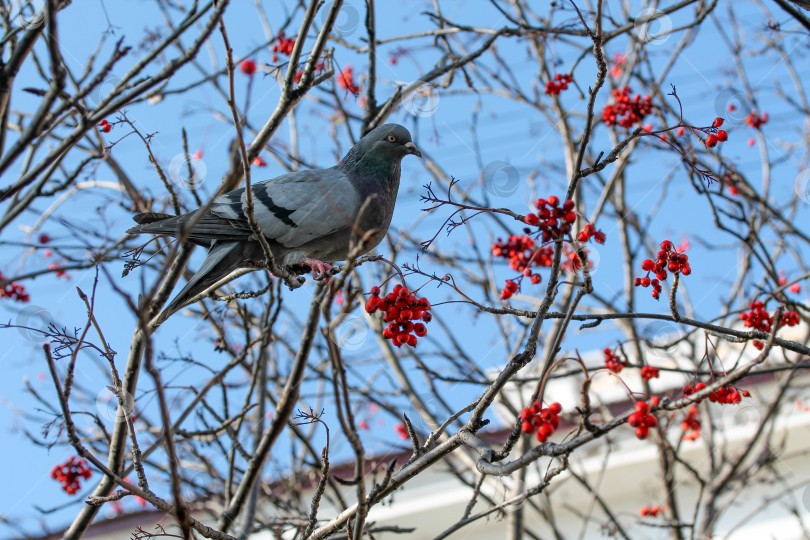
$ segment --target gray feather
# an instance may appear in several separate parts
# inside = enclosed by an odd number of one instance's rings
[[[406,154],[421,155],[405,128],[396,124],[386,124],[371,131],[358,142],[335,167],[324,169],[298,171],[253,184],[254,216],[271,249],[277,263],[296,273],[306,271],[308,260],[330,264],[347,259],[352,242],[364,238],[363,253],[373,249],[385,236],[392,218],[400,180],[400,162]],[[264,259],[264,254],[248,223],[244,207],[246,199],[245,188],[216,197],[209,210],[196,210],[180,216],[152,213],[137,214],[134,218],[138,225],[128,230],[129,234],[151,234],[177,237],[209,249],[206,260],[161,316],[161,320],[182,307],[196,296],[221,283],[232,273],[241,268],[255,268],[255,263]]]

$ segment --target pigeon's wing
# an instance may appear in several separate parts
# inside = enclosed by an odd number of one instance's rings
[[[298,171],[253,185],[254,217],[265,236],[288,248],[298,247],[351,226],[357,218],[362,202],[360,194],[345,174],[337,168]],[[211,213],[218,218],[232,223],[236,227],[248,227],[244,208],[245,188],[220,196],[212,206]]]
[[[182,237],[193,243],[206,247],[211,247],[213,241],[238,241],[247,239],[252,234],[247,221],[231,220],[224,219],[214,214],[198,210],[179,216],[175,216],[150,212],[137,214],[132,218],[140,224],[129,229],[126,233],[133,234],[140,234],[145,233],[168,236]]]

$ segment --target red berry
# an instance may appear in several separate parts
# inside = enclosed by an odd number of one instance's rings
[[[547,204],[553,206],[557,206],[559,203],[559,198],[553,195],[549,196],[546,200]]]
[[[673,244],[670,240],[665,240],[661,242],[660,246],[662,250],[667,251],[667,252],[672,250],[673,248]]]
[[[720,117],[716,117],[712,125],[712,127],[717,128],[721,127],[723,125],[724,121],[724,119]]]
[[[718,130],[716,134],[717,139],[721,142],[723,142],[727,141],[728,137],[727,131],[723,130]]]
[[[239,67],[242,72],[247,75],[253,75],[256,70],[256,64],[253,60],[249,59],[245,59],[240,63]]]
[[[377,297],[371,296],[367,301],[365,305],[365,309],[367,313],[373,313],[376,311],[379,300]]]
[[[420,323],[415,323],[413,329],[414,333],[418,336],[421,337],[425,336],[427,332],[427,330],[424,324]]]
[[[538,429],[538,433],[542,433],[546,438],[554,433],[554,426],[548,423],[543,423]]]
[[[538,216],[532,213],[530,213],[525,216],[524,221],[527,225],[529,225],[533,226],[538,224],[539,220]]]

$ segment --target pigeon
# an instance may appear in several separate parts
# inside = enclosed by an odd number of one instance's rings
[[[399,184],[402,158],[408,155],[422,156],[407,129],[399,124],[384,124],[370,131],[332,168],[297,171],[252,184],[255,220],[269,245],[276,264],[297,275],[311,270],[315,279],[324,278],[335,262],[347,259],[351,247],[363,240],[358,255],[368,252],[380,243],[386,234],[393,215]],[[199,295],[221,284],[235,271],[246,268],[258,269],[257,261],[265,261],[265,255],[260,243],[251,230],[245,211],[245,187],[218,196],[207,209],[200,209],[178,216],[148,212],[133,216],[138,225],[129,229],[128,234],[150,234],[176,237],[208,249],[208,255],[199,269],[166,308],[159,319],[163,320]]]

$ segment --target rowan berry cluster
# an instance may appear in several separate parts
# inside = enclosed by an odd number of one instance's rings
[[[658,301],[662,288],[661,282],[668,278],[667,270],[675,275],[679,273],[686,276],[691,274],[691,268],[688,260],[688,256],[675,250],[671,241],[665,240],[660,243],[661,251],[658,252],[656,261],[649,259],[644,260],[641,266],[642,270],[647,271],[647,276],[634,279],[634,286],[649,287],[651,284],[653,288],[652,297]],[[650,271],[656,276],[653,280],[649,278]]]
[[[555,75],[554,80],[548,81],[546,85],[545,93],[548,95],[559,95],[563,91],[568,89],[568,85],[573,81],[572,76],[568,74],[559,74],[559,73]]]
[[[10,298],[19,302],[29,302],[30,298],[23,285],[15,282],[10,282],[0,289],[0,298]],[[4,281],[6,279],[0,271],[0,281]]]
[[[574,210],[575,204],[571,199],[562,203],[558,197],[553,195],[546,198],[540,198],[535,201],[536,213],[529,213],[523,219],[527,225],[538,228],[536,241],[527,235],[511,235],[506,243],[499,238],[492,246],[493,256],[507,258],[510,263],[510,267],[522,274],[516,281],[508,280],[501,292],[501,299],[508,299],[519,290],[523,277],[528,277],[534,285],[542,281],[541,276],[532,272],[532,266],[548,267],[552,264],[554,249],[552,245],[538,246],[538,241],[545,243],[562,239],[567,236],[568,240],[572,241],[571,235],[572,225],[578,217]],[[604,243],[606,237],[602,231],[597,231],[593,224],[588,224],[584,230],[578,234],[578,239],[584,243],[593,238],[596,242]],[[566,244],[565,256],[568,260],[562,264],[564,269],[577,270],[581,265],[577,253]],[[531,229],[524,229],[528,233]]]
[[[112,125],[105,119],[103,119],[98,125],[100,130],[105,133],[109,133],[112,129]]]
[[[774,319],[767,311],[762,301],[755,301],[750,304],[750,311],[741,313],[740,317],[744,322],[744,326],[767,333],[771,332]],[[782,316],[780,323],[780,328],[783,326],[794,326],[800,323],[800,319],[797,312],[793,311],[785,311]],[[754,339],[753,344],[760,351],[765,345],[760,341]]]
[[[641,378],[648,382],[650,379],[659,377],[659,368],[651,366],[643,366],[640,371]]]
[[[612,93],[615,103],[606,105],[602,112],[602,117],[606,126],[611,126],[616,124],[627,129],[631,128],[635,123],[641,123],[644,117],[652,112],[651,96],[646,95],[642,98],[638,93],[635,97],[631,97],[631,87],[625,86],[621,89],[613,89]]]
[[[562,406],[556,402],[552,403],[549,407],[545,408],[538,402],[534,402],[531,406],[523,409],[520,414],[521,421],[521,431],[526,434],[536,433],[536,439],[540,442],[545,442],[555,431],[559,427],[560,421],[559,415],[562,410]]]
[[[337,81],[339,86],[348,92],[355,95],[359,94],[360,90],[359,86],[354,82],[353,73],[353,66],[349,65],[342,71],[338,74]]]
[[[706,388],[706,384],[702,382],[697,382],[694,386],[689,384],[685,385],[682,389],[684,396],[688,396],[692,394],[700,391]],[[696,402],[700,404],[700,401]]]
[[[381,297],[380,287],[372,287],[369,298],[365,305],[366,312],[370,314],[380,311],[384,313],[383,322],[391,323],[383,330],[383,337],[390,340],[397,347],[407,344],[414,348],[417,344],[418,338],[426,335],[427,329],[424,323],[430,322],[432,316],[430,312],[430,302],[425,298],[418,298],[405,286],[399,284],[394,287],[393,292]]]
[[[48,265],[48,270],[55,270],[56,277],[62,278],[69,279],[66,270],[57,263],[53,262]]]
[[[742,396],[740,392],[735,388],[731,386],[725,386],[718,389],[709,396],[711,402],[723,404],[735,404],[741,402]]]
[[[561,268],[566,271],[573,272],[580,270],[582,267],[582,263],[578,255],[576,250],[569,245],[563,245],[563,256],[564,258],[561,264]],[[582,252],[590,268],[593,268],[593,263],[587,259],[588,255],[588,250],[582,247]]]
[[[728,140],[728,133],[724,130],[718,128],[722,126],[724,122],[723,118],[718,117],[714,119],[711,129],[717,130],[713,132],[708,134],[705,140],[706,147],[712,148],[716,146],[720,142],[724,142]]]
[[[744,120],[744,123],[752,128],[759,129],[761,125],[767,122],[769,117],[767,112],[763,113],[762,115],[758,115],[755,111],[750,112]]]
[[[88,467],[85,459],[81,459],[71,456],[65,463],[54,466],[51,472],[51,477],[62,484],[62,489],[67,493],[71,495],[75,494],[80,488],[80,478],[89,479],[92,473]]]
[[[659,513],[663,513],[666,509],[665,506],[646,506],[639,509],[639,514],[643,517],[656,517]]]
[[[600,230],[597,231],[594,225],[589,223],[585,227],[583,230],[578,233],[577,238],[579,242],[586,243],[592,238],[599,244],[604,244],[606,237],[605,233]]]
[[[276,44],[272,48],[273,54],[272,58],[274,62],[278,61],[278,55],[275,53],[280,53],[285,55],[290,56],[293,50],[295,43],[295,38],[285,37],[282,31],[276,38]]]
[[[698,410],[697,406],[693,405],[688,409],[687,414],[681,424],[681,428],[684,433],[682,438],[683,440],[692,441],[696,440],[700,435],[701,423],[698,417]]]
[[[740,391],[736,388],[729,385],[717,389],[709,395],[709,400],[714,403],[725,404],[733,404],[741,402],[741,397],[750,397],[750,392],[746,390]],[[690,385],[685,385],[682,390],[685,397],[698,392],[706,388],[706,384],[702,382],[697,382],[694,386]],[[700,403],[702,399],[695,402]]]
[[[529,236],[523,235],[510,235],[506,241],[502,241],[499,237],[492,247],[492,254],[496,257],[501,257],[509,261],[510,268],[526,275],[526,270],[531,271],[531,267],[550,267],[553,261],[553,246],[547,246],[540,247]],[[535,283],[540,283],[539,279]]]
[[[542,241],[547,242],[561,237],[566,233],[570,232],[573,223],[576,219],[576,213],[573,211],[574,203],[571,199],[567,200],[560,207],[560,201],[558,197],[552,195],[545,199],[539,198],[535,201],[535,205],[538,210],[537,214],[531,213],[527,214],[524,220],[527,225],[534,226],[538,226],[542,231]]]
[[[629,415],[628,422],[630,426],[636,428],[635,434],[638,439],[643,440],[648,437],[650,428],[654,427],[659,423],[656,417],[650,413],[650,404],[645,401],[637,401],[635,405],[635,412]]]
[[[605,356],[605,368],[615,373],[619,373],[628,363],[612,352],[610,348],[604,348],[603,352]]]
[[[535,202],[537,213],[530,213],[525,216],[524,221],[527,225],[539,227],[542,232],[541,238],[543,243],[561,238],[571,231],[572,225],[576,220],[577,214],[573,211],[575,204],[573,200],[566,200],[561,206],[559,197],[553,195],[546,198],[538,198]],[[585,229],[578,234],[578,239],[582,242],[587,242],[592,237],[599,243],[604,243],[606,237],[602,231],[597,231],[592,224],[588,224]]]
[[[303,74],[304,70],[302,69],[297,71],[294,76],[294,81],[295,83],[299,83]],[[315,72],[316,74],[322,72],[324,69],[324,62],[320,62],[316,64]]]
[[[777,283],[781,286],[785,285],[788,281],[784,270],[779,270],[780,276]],[[788,287],[788,291],[795,293],[801,293],[801,283],[794,283]]]
[[[624,71],[624,66],[626,59],[625,55],[618,53],[614,53],[613,57],[613,61],[610,70],[610,75],[614,78],[620,78]]]
[[[540,247],[527,235],[512,235],[504,242],[499,237],[492,247],[492,253],[494,257],[501,257],[509,261],[510,268],[521,273],[521,278],[528,277],[533,284],[539,284],[542,280],[541,275],[533,272],[531,267],[548,267],[552,265],[553,247],[549,246]],[[507,299],[520,288],[514,281],[508,279],[501,293],[501,299]]]
[[[395,430],[400,439],[408,439],[409,435],[406,426],[401,423],[395,426]]]

